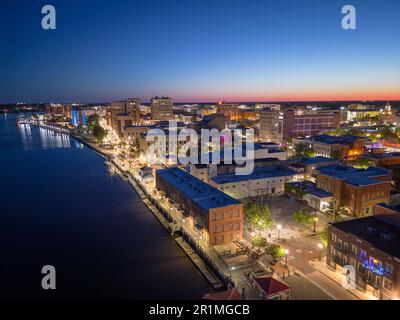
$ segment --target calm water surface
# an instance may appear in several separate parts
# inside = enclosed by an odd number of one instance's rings
[[[191,262],[140,200],[132,188],[116,176],[110,177],[104,165],[104,158],[67,136],[28,126],[16,126],[15,115],[0,115],[0,255],[0,298],[49,298],[164,299],[197,299],[209,291],[208,284]],[[54,265],[57,273],[56,290],[48,291],[41,289],[42,265]]]

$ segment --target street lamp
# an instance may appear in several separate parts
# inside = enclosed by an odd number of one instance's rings
[[[314,220],[314,228],[313,232],[316,233],[316,228],[318,220],[318,218],[316,217],[312,220]]]
[[[289,251],[288,249],[285,249],[285,267],[287,268],[288,257]]]
[[[323,246],[322,243],[320,243],[318,244],[319,252],[319,260],[322,260],[322,250]]]
[[[278,232],[278,237],[277,237],[279,241],[280,239],[280,232],[282,228],[282,225],[278,224],[277,226]]]

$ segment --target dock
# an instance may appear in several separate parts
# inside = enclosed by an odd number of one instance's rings
[[[174,238],[178,244],[182,249],[195,265],[205,278],[206,278],[213,288],[213,289],[217,290],[223,287],[224,285],[208,268],[201,258],[198,255],[182,237],[181,237]]]

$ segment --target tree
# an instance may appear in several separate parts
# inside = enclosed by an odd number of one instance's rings
[[[98,141],[100,144],[103,141],[107,134],[107,130],[106,130],[98,124],[96,124],[93,129],[92,133],[93,135]]]
[[[320,235],[320,240],[323,246],[326,247],[327,247],[328,239],[328,225],[325,225],[323,230],[321,234]]]
[[[99,115],[97,114],[92,114],[87,117],[87,127],[89,131],[93,133],[93,131],[98,124],[99,126]]]
[[[286,193],[290,193],[296,195],[296,197],[301,201],[306,194],[306,193],[302,188],[301,183],[299,186],[295,186],[288,183],[285,183],[285,191]]]
[[[245,205],[245,216],[250,227],[253,228],[257,229],[260,231],[269,227],[273,224],[273,221],[270,215],[269,207],[258,204],[259,203],[250,202]]]
[[[281,245],[277,244],[270,244],[266,249],[266,253],[271,256],[275,259],[280,258],[285,256],[285,252],[283,247]]]
[[[306,208],[304,208],[300,210],[295,212],[293,215],[293,219],[302,226],[301,227],[302,229],[303,225],[311,225],[313,222],[313,216],[309,214]]]
[[[342,215],[346,215],[347,214],[347,210],[343,207],[334,207],[336,206],[332,203],[334,202],[330,202],[326,211],[326,213],[332,216],[332,221],[335,222],[340,220],[340,216]]]
[[[268,242],[267,244],[267,239],[264,237],[259,236],[255,236],[251,241],[251,244],[254,246],[259,248],[267,246]]]
[[[355,168],[360,169],[368,169],[373,163],[370,159],[363,157],[358,157],[352,164]]]
[[[295,157],[300,158],[308,158],[313,157],[315,156],[315,152],[308,144],[300,143],[298,144],[296,144],[294,150],[295,148]]]

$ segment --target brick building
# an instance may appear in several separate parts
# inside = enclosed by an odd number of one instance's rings
[[[397,300],[400,298],[400,226],[398,218],[400,214],[397,212],[389,214],[382,212],[374,216],[367,217],[341,222],[330,224],[328,228],[328,239],[327,258],[326,262],[329,267],[343,274],[343,266],[354,266],[356,288],[378,299],[386,300],[390,299]],[[392,215],[397,215],[397,219],[391,219]]]
[[[236,200],[186,172],[178,168],[170,168],[156,171],[156,188],[177,204],[184,215],[188,217],[190,227],[210,245],[215,245],[227,243],[243,238],[243,207],[242,203]]]
[[[334,165],[317,168],[316,186],[321,189],[326,191],[332,193],[335,207],[345,207],[349,212],[355,216],[371,215],[373,213],[375,204],[382,202],[389,203],[391,184],[391,171],[383,168],[371,167],[365,170],[346,166]]]
[[[285,139],[289,137],[305,137],[315,135],[319,133],[327,131],[327,130],[339,128],[340,124],[340,110],[311,109],[301,108],[297,108],[295,109],[288,109],[284,111],[284,115],[283,138]]]

